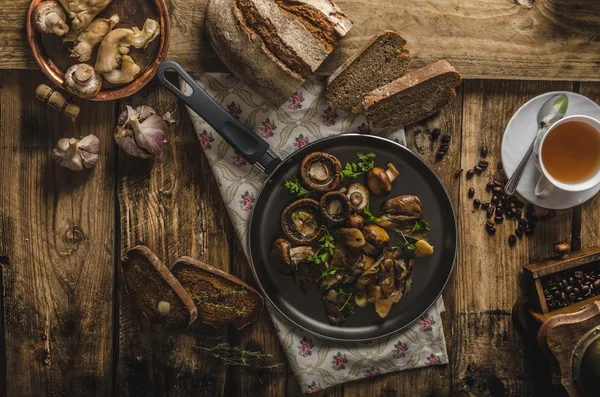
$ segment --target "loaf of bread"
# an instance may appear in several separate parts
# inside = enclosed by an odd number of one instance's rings
[[[258,292],[238,278],[193,258],[183,257],[177,260],[171,270],[176,277],[196,303],[199,313],[202,322],[217,327],[230,323],[237,329],[241,329],[250,323],[256,320],[263,308],[264,300]]]
[[[362,102],[365,95],[375,89],[396,80],[404,75],[411,59],[408,50],[404,49],[406,42],[399,34],[392,31],[386,30],[373,37],[367,44],[338,68],[327,80],[326,97],[328,104],[334,108],[349,112],[357,113],[362,111]]]
[[[434,113],[449,102],[456,94],[455,89],[461,82],[461,76],[449,62],[442,60],[426,66],[372,91],[363,98],[363,109],[367,112],[367,117],[375,127],[392,127],[414,123]]]
[[[121,266],[121,272],[127,293],[140,309],[152,323],[157,324],[166,323],[170,328],[181,329],[191,324],[197,317],[197,309],[192,299],[186,291],[165,265],[161,262],[151,250],[144,246],[135,246],[127,252]]]
[[[312,74],[350,29],[352,24],[346,15],[330,0],[210,0],[207,6],[206,25],[209,40],[224,64],[238,77],[257,92],[270,104],[279,106],[286,102],[310,74]]]

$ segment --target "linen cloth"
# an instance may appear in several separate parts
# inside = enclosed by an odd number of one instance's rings
[[[311,393],[345,382],[395,371],[449,363],[448,359],[440,313],[444,311],[442,297],[422,316],[403,331],[373,341],[342,343],[324,340],[290,323],[268,303],[267,308],[290,365],[304,393]],[[202,74],[196,76],[198,83],[233,116],[241,121],[268,142],[273,150],[283,158],[295,151],[320,138],[349,132],[380,135],[405,145],[405,134],[403,129],[372,129],[362,115],[350,114],[332,109],[324,99],[325,83],[322,78],[312,77],[279,109],[265,104],[264,100],[231,74]],[[247,231],[251,212],[266,175],[253,166],[248,165],[242,156],[237,153],[197,114],[188,109],[196,132],[217,180],[220,191],[246,255],[248,257],[248,240]],[[191,87],[181,80],[181,90],[191,94]]]

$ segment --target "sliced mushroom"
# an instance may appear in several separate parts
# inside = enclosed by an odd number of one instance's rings
[[[301,163],[300,170],[301,178],[304,184],[313,190],[324,192],[335,190],[339,185],[341,179],[339,174],[342,168],[340,161],[334,156],[324,152],[315,152],[306,156]]]
[[[129,55],[123,55],[121,61],[121,67],[112,71],[108,73],[103,74],[104,78],[109,82],[116,85],[129,83],[134,80],[135,76],[142,70]]]
[[[40,3],[33,9],[32,18],[36,29],[42,33],[56,34],[58,36],[62,36],[69,32],[69,27],[66,22],[66,14],[60,5],[56,1],[48,0]]]
[[[418,196],[414,195],[401,195],[396,197],[386,200],[382,205],[381,209],[384,213],[394,215],[402,215],[414,217],[423,217],[423,209],[422,204]]]
[[[342,243],[347,246],[353,248],[359,248],[365,245],[365,241],[364,236],[360,230],[356,228],[339,228],[336,234],[342,238]]]
[[[421,219],[421,217],[415,216],[393,215],[385,214],[377,218],[376,224],[382,227],[405,235],[405,237],[410,237],[418,240],[420,239],[424,239],[426,235],[426,230],[422,229],[412,232],[416,222]]]
[[[93,48],[102,41],[102,40],[120,20],[119,15],[115,14],[108,18],[98,18],[92,21],[89,26],[80,33],[77,37],[77,43],[71,52],[71,57],[77,57],[80,62],[86,62],[90,59]]]
[[[320,200],[320,208],[324,217],[333,222],[341,222],[347,219],[350,214],[350,203],[347,197],[343,193],[336,191],[331,191],[323,195]]]
[[[366,186],[360,183],[354,183],[348,187],[346,194],[349,199],[350,203],[354,212],[362,212],[369,202],[369,191]]]
[[[290,203],[284,210],[281,219],[281,228],[288,239],[299,244],[307,244],[317,240],[321,233],[322,217],[319,208],[319,203],[315,200],[306,198]]]
[[[270,260],[272,265],[279,271],[284,274],[290,274],[296,271],[299,263],[307,262],[309,257],[315,254],[314,249],[309,246],[300,246],[292,249],[291,243],[284,239],[280,238],[275,240],[270,251]]]
[[[392,306],[395,302],[398,295],[398,291],[394,291],[393,293],[389,295],[385,298],[381,297],[375,301],[375,310],[377,314],[378,314],[380,318],[386,318],[390,311]]]
[[[364,219],[361,215],[355,214],[351,214],[350,216],[349,214],[347,225],[348,223],[348,227],[353,228],[362,229],[364,225]]]
[[[386,170],[376,167],[369,171],[367,175],[367,184],[369,189],[372,194],[378,197],[382,197],[390,193],[392,189],[392,182],[398,177],[399,173],[393,164],[389,163],[387,166]]]
[[[65,89],[72,94],[84,99],[88,99],[96,96],[100,89],[102,84],[102,78],[96,74],[91,66],[86,64],[77,64],[70,67],[65,74]]]
[[[358,307],[362,308],[366,306],[368,302],[367,299],[367,295],[365,290],[363,289],[359,289],[355,290],[354,298],[355,302]]]
[[[373,255],[389,243],[390,239],[388,233],[381,227],[373,224],[363,227],[362,232],[365,239],[366,243],[363,248],[364,252],[370,255]]]
[[[327,293],[323,298],[325,305],[326,316],[329,322],[333,324],[338,324],[344,322],[346,319],[346,315],[348,311],[342,310],[342,308],[345,303],[346,299],[343,295],[338,293],[335,289],[330,289]]]

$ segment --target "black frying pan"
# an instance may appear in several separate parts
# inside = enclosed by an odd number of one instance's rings
[[[257,199],[250,223],[249,238],[252,270],[259,286],[269,301],[288,319],[299,326],[319,336],[330,339],[348,341],[366,340],[381,337],[406,327],[428,310],[440,295],[451,274],[456,254],[457,230],[455,214],[447,192],[439,178],[431,168],[417,156],[405,147],[389,140],[371,135],[347,134],[322,139],[308,145],[282,160],[271,150],[266,142],[236,119],[210,97],[176,62],[166,61],[159,66],[157,74],[159,81],[182,100],[218,132],[234,148],[249,162],[269,175]],[[431,257],[416,259],[413,275],[413,286],[411,292],[392,308],[386,319],[380,319],[371,304],[364,308],[356,308],[354,314],[342,325],[330,325],[327,320],[320,292],[313,286],[307,293],[303,293],[290,277],[279,273],[269,264],[269,252],[273,241],[283,235],[279,226],[280,216],[285,206],[295,199],[280,187],[286,181],[299,174],[299,166],[304,156],[315,151],[325,151],[334,155],[343,163],[356,161],[357,152],[375,152],[377,165],[382,166],[392,161],[400,173],[388,198],[403,194],[417,194],[421,199],[426,217],[431,227],[429,238],[436,251]],[[166,79],[166,71],[175,71],[194,90],[189,97]],[[371,208],[375,213],[384,199],[373,198]]]

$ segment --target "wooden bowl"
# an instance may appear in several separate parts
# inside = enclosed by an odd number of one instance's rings
[[[161,28],[161,33],[145,50],[131,49],[132,56],[143,70],[132,82],[122,85],[112,85],[104,80],[102,89],[95,97],[88,99],[94,101],[104,101],[115,100],[131,96],[147,84],[154,76],[159,65],[166,57],[170,40],[170,21],[167,6],[165,0],[113,0],[104,11],[100,13],[97,17],[108,17],[113,14],[118,14],[121,20],[114,28],[137,26],[141,28],[146,17],[158,20]],[[33,56],[43,73],[57,86],[64,89],[64,72],[70,65],[79,63],[76,58],[70,58],[68,48],[72,47],[73,43],[62,43],[62,37],[49,34],[42,34],[36,30],[32,23],[32,15],[33,9],[44,0],[32,0],[27,15],[26,27],[28,40]],[[92,57],[87,63],[94,65],[98,48],[98,44],[94,49]]]

